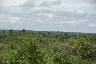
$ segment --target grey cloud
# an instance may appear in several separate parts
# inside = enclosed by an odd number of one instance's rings
[[[95,2],[92,2],[96,0],[70,0],[72,1],[68,0],[38,0],[40,1],[36,0],[28,0],[25,4],[18,6],[5,7],[0,5],[0,25],[1,23],[0,27],[6,29],[12,29],[10,28],[17,29],[21,29],[25,28],[25,29],[42,30],[52,30],[56,31],[60,30],[61,32],[61,30],[66,31],[73,31],[90,32],[96,32],[94,27],[96,27],[96,26],[92,27],[93,26],[88,26],[93,23],[96,24],[96,13],[95,6],[96,8]],[[10,27],[8,28],[6,28],[5,25],[8,26]],[[10,20],[10,17],[13,17],[13,19],[11,18]],[[56,22],[57,24],[53,23]],[[20,19],[15,19],[18,18]],[[72,8],[71,6],[72,4]]]

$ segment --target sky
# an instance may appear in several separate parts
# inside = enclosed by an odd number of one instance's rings
[[[29,30],[44,31],[57,31],[74,32],[81,32],[92,33],[96,33],[96,0],[0,0],[0,29],[3,30],[1,29],[7,30],[11,29],[18,30],[25,29]]]

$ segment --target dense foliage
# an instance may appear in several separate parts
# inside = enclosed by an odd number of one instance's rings
[[[96,64],[96,34],[82,33],[76,33],[60,32],[39,32],[31,31],[27,31],[23,29],[22,31],[12,31],[14,30],[4,31],[5,30],[0,31],[0,64]]]

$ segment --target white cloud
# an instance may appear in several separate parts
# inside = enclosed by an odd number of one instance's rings
[[[50,13],[52,14],[48,14],[46,15],[50,18],[53,18],[54,16],[54,14]]]
[[[45,22],[42,20],[38,20],[39,23]]]
[[[0,5],[3,6],[8,7],[13,6],[17,6],[22,5],[28,0],[0,0]]]
[[[0,19],[5,18],[5,15],[4,14],[0,14]]]
[[[70,24],[74,24],[76,22],[72,21],[67,22],[61,21],[63,22],[59,21],[61,22],[49,22],[47,23],[54,24],[67,24],[65,23]]]
[[[10,23],[14,23],[12,24],[19,22],[20,22],[20,18],[18,17],[8,17],[9,24]]]
[[[92,24],[92,23],[87,26],[91,27],[96,27],[96,24]]]

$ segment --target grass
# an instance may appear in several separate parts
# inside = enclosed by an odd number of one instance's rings
[[[24,30],[20,31],[8,30],[10,31],[5,30],[7,31],[0,31],[0,64],[95,64],[96,62],[96,34],[82,33],[76,33],[60,32],[48,32],[40,31],[42,32],[36,31],[28,31]]]

